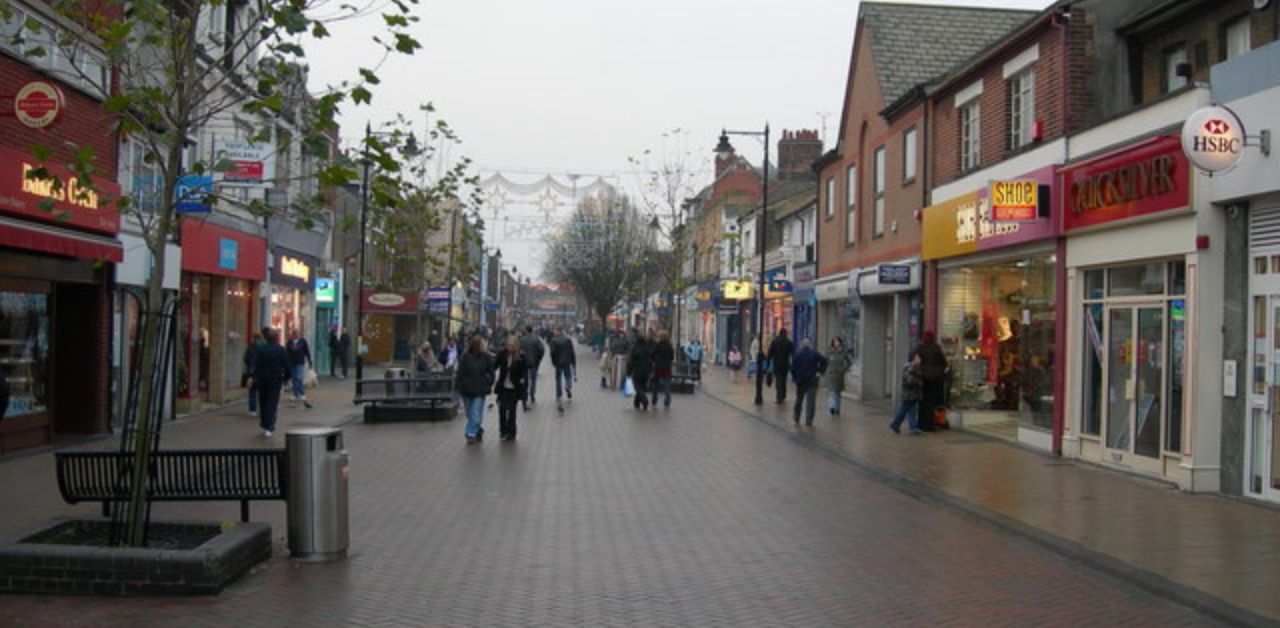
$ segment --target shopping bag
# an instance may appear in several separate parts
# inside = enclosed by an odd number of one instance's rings
[[[622,392],[623,397],[631,397],[635,395],[635,388],[632,379],[628,376],[624,381]]]
[[[947,417],[947,412],[946,408],[936,408],[934,411],[934,424],[936,428],[943,429],[949,429],[950,427],[949,421]]]
[[[308,367],[306,370],[304,377],[304,386],[310,388],[318,386],[318,376],[314,368]]]

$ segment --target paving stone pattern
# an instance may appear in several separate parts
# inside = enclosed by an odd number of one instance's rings
[[[464,445],[461,420],[431,424],[347,425],[346,444],[351,453],[351,546],[348,560],[324,565],[299,565],[286,558],[284,506],[256,505],[253,517],[272,524],[276,556],[218,597],[117,599],[25,596],[0,597],[0,626],[305,625],[396,626],[724,626],[1213,625],[1212,619],[1000,531],[967,514],[910,497],[870,477],[853,465],[782,436],[774,429],[706,395],[680,395],[671,410],[637,412],[620,396],[586,384],[561,416],[547,400],[521,418],[518,442],[498,442],[495,409],[486,418],[490,438],[480,445]],[[229,415],[192,419],[175,429],[174,442],[200,441],[209,446],[238,446],[257,437],[243,430],[253,419]],[[33,517],[79,511],[35,494],[43,478],[26,490],[33,508],[11,508],[21,489],[3,489],[5,527],[29,524]],[[314,414],[286,411],[282,422],[341,422],[354,410],[332,389],[316,396]],[[156,514],[183,518],[235,519],[236,504],[165,504]],[[14,474],[43,473],[43,454],[0,463],[0,487],[18,481]]]

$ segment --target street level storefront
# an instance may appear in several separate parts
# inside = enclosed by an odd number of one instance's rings
[[[748,327],[752,321],[753,302],[756,285],[747,281],[725,280],[721,282],[720,309],[727,319],[726,343],[719,357],[722,361],[727,359],[728,351],[735,347],[745,356],[749,351],[749,340],[755,332]]]
[[[1058,291],[1060,281],[1057,203],[1052,203],[1056,170],[1052,165],[1015,178],[1034,188],[1043,208],[1018,217],[992,213],[991,193],[986,188],[924,209],[923,258],[929,262],[928,302],[932,304],[928,326],[934,330],[950,365],[947,402],[953,422],[969,429],[1050,451],[1055,446],[1054,427],[1060,424],[1060,380],[1055,378],[1062,352],[1058,321],[1063,319]]]
[[[143,237],[125,231],[120,234],[124,252],[123,261],[114,266],[112,354],[111,360],[112,422],[113,429],[121,427],[128,400],[127,392],[131,384],[130,380],[137,375],[135,361],[139,356],[143,320],[142,313],[146,298],[146,287],[154,267],[153,258]],[[175,244],[166,244],[164,277],[162,287],[167,298],[174,298],[180,287],[182,249]],[[164,400],[163,416],[173,418],[175,390],[170,369],[168,394]],[[126,222],[126,230],[131,226]]]
[[[766,271],[765,312],[764,322],[766,339],[773,338],[782,329],[786,329],[790,337],[796,338],[793,320],[793,284],[788,275],[786,265]]]
[[[861,304],[861,337],[853,341],[865,349],[859,397],[865,400],[884,399],[896,396],[900,383],[900,371],[919,338],[923,307],[921,288],[922,269],[920,259],[910,258],[883,263],[851,273],[856,300]]]
[[[365,320],[364,327],[364,360],[366,364],[385,364],[397,360],[408,360],[412,353],[410,343],[414,336],[419,306],[419,295],[414,292],[378,291],[365,289],[362,294]]]
[[[709,356],[708,361],[712,360],[716,354],[720,352],[720,348],[717,344],[717,326],[719,310],[719,283],[716,279],[698,283],[695,299],[698,309],[698,325],[693,334],[689,337],[689,341],[697,340],[701,342]]]
[[[302,253],[281,247],[274,247],[272,256],[273,266],[271,273],[272,294],[271,307],[271,326],[280,331],[286,339],[296,330],[305,337],[315,331],[314,320],[314,301],[313,282],[318,264],[315,258]]]
[[[829,346],[832,338],[839,337],[844,338],[851,360],[851,367],[846,377],[845,393],[857,398],[861,391],[862,363],[862,354],[860,345],[852,340],[861,335],[861,311],[859,302],[853,298],[852,282],[856,282],[856,275],[845,272],[819,278],[814,285],[815,298],[818,305],[818,327],[820,346],[825,347]]]
[[[317,370],[321,373],[329,373],[334,362],[334,357],[329,346],[329,335],[335,326],[341,327],[342,314],[341,313],[342,305],[338,299],[338,286],[343,284],[341,277],[316,277],[314,285],[315,289],[316,321],[311,338],[311,345]],[[342,273],[340,268],[337,273]]]
[[[244,353],[257,330],[257,306],[260,283],[266,278],[266,239],[203,220],[183,219],[181,229],[182,257],[181,304],[179,309],[177,371],[178,412],[185,413],[197,411],[208,405],[218,405],[246,397],[247,390],[241,386]]]
[[[1191,490],[1218,490],[1219,409],[1221,390],[1222,284],[1224,240],[1220,217],[1197,211],[1195,178],[1176,136],[1162,135],[1133,142],[1093,158],[1065,166],[1062,171],[1063,227],[1066,236],[1067,289],[1070,303],[1068,382],[1070,407],[1063,454],[1165,479]]]
[[[9,397],[0,426],[0,455],[48,443],[58,434],[102,432],[108,430],[109,408],[110,285],[113,265],[124,258],[119,240],[120,216],[105,200],[119,196],[119,187],[111,181],[93,178],[96,191],[77,190],[72,174],[58,166],[46,165],[51,174],[62,181],[62,189],[55,189],[51,182],[27,179],[26,172],[38,166],[28,153],[0,147],[0,374]],[[41,207],[40,203],[52,201],[52,212]]]

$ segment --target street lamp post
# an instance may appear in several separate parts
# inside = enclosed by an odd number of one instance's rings
[[[768,203],[770,130],[767,122],[763,131],[732,131],[722,130],[717,151],[729,149],[728,135],[737,135],[763,137],[764,147],[762,208],[761,212],[757,251],[760,256],[760,271],[758,283],[757,331],[756,382],[754,404],[763,405],[765,345],[764,333],[764,317],[766,277],[765,243],[766,239]]]
[[[363,169],[361,191],[360,235],[360,251],[359,276],[357,280],[358,303],[357,308],[357,344],[355,361],[357,382],[363,378],[363,351],[365,346],[364,329],[364,307],[366,295],[364,295],[364,284],[366,272],[366,237],[370,166],[370,161],[368,155],[368,143],[371,136],[371,126],[367,122],[365,133],[363,152]]]

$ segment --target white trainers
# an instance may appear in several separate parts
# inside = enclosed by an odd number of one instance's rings
[[[272,430],[264,430],[263,432],[263,436],[269,438],[273,436],[273,434]]]

